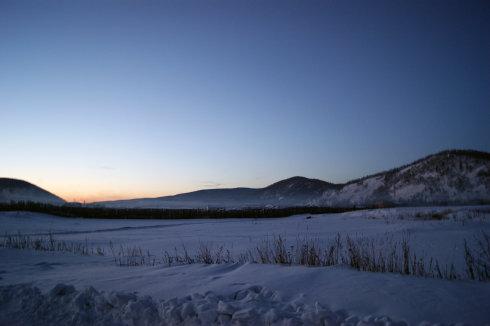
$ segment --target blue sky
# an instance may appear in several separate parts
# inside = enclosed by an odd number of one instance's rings
[[[3,1],[0,5],[0,133],[3,154],[0,163],[0,176],[25,179],[44,187],[69,200],[92,200],[163,195],[210,187],[263,186],[286,177],[301,175],[336,182],[341,182],[409,162],[431,153],[448,148],[467,148],[490,151],[490,37],[490,4],[485,1],[66,1]]]

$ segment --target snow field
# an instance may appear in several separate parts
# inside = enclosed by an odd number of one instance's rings
[[[52,325],[68,324],[125,325],[194,325],[214,323],[240,325],[301,325],[341,324],[352,325],[395,325],[405,323],[411,325],[438,323],[449,325],[461,322],[470,325],[485,325],[490,323],[490,283],[463,280],[451,281],[384,273],[359,272],[345,266],[318,267],[288,266],[246,263],[210,265],[196,264],[168,267],[164,265],[127,267],[115,265],[111,256],[86,256],[70,253],[0,248],[0,325],[22,325],[29,324]],[[136,247],[160,257],[163,250],[186,247],[192,255],[202,242],[214,249],[220,246],[239,254],[279,235],[293,244],[299,238],[328,243],[339,234],[376,240],[381,247],[385,240],[409,237],[411,247],[419,257],[435,257],[442,263],[455,263],[456,267],[464,271],[463,243],[482,231],[490,233],[490,206],[474,207],[426,207],[367,210],[346,213],[309,216],[301,215],[278,219],[174,220],[101,220],[65,218],[26,212],[0,212],[0,235],[20,233],[29,234],[34,238],[41,235],[53,234],[56,239],[73,243],[87,243],[92,246],[107,246],[110,240],[115,246]]]

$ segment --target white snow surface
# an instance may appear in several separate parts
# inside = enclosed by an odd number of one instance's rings
[[[97,324],[102,325],[203,324],[295,325],[338,324],[359,324],[384,325],[432,323],[485,325],[490,323],[490,284],[471,281],[452,281],[406,276],[396,274],[359,272],[343,266],[313,267],[252,264],[188,265],[167,267],[163,265],[131,267],[116,266],[111,257],[83,256],[67,253],[0,248],[0,324],[19,325]],[[305,237],[326,241],[334,238],[337,233],[376,238],[389,234],[395,236],[409,236],[419,254],[437,258],[463,269],[462,243],[482,230],[490,233],[490,206],[473,207],[431,207],[383,209],[319,215],[308,219],[303,215],[279,219],[172,220],[115,220],[69,219],[34,213],[16,212],[0,212],[0,233],[46,234],[51,232],[57,239],[106,246],[110,240],[117,245],[138,246],[158,256],[164,251],[185,245],[190,252],[204,242],[212,246],[226,246],[236,255],[255,246],[258,242],[280,235],[289,240]],[[438,221],[423,218],[435,213],[444,214],[448,219]]]

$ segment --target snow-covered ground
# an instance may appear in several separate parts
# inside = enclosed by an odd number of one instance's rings
[[[376,320],[384,325],[394,321],[415,324],[423,322],[452,324],[460,322],[477,325],[490,324],[490,283],[465,280],[451,281],[383,273],[358,272],[345,266],[315,267],[268,265],[250,263],[209,265],[197,264],[169,267],[164,265],[127,267],[117,266],[110,256],[84,256],[68,253],[0,248],[0,323],[64,324],[74,322],[89,324],[134,323],[169,323],[208,324],[213,321],[249,324],[311,324],[348,322],[354,324],[363,319],[367,322]],[[490,207],[476,207],[402,208],[359,211],[339,214],[316,215],[308,219],[306,215],[277,219],[174,220],[112,220],[70,219],[25,212],[0,212],[0,233],[41,235],[51,233],[57,239],[107,248],[108,244],[139,247],[158,258],[167,250],[184,247],[191,253],[203,243],[211,247],[223,246],[236,255],[252,249],[265,240],[280,236],[292,242],[301,237],[327,243],[338,234],[378,239],[407,237],[418,256],[433,257],[464,271],[463,243],[483,231],[490,233]],[[431,219],[434,213],[445,216],[442,220]]]

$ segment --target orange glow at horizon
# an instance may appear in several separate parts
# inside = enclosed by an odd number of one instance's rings
[[[131,199],[142,198],[151,198],[165,196],[161,194],[147,194],[143,195],[135,194],[126,194],[128,195],[120,194],[107,194],[97,195],[77,193],[70,193],[66,194],[56,195],[64,199],[65,201],[70,202],[89,203],[105,201],[111,201]]]
[[[47,184],[40,182],[31,182],[68,202],[92,203],[94,202],[120,200],[144,198],[153,198],[167,196],[199,190],[205,189],[210,187],[201,187],[194,185],[185,184],[179,185],[175,185],[168,183],[165,187],[152,184],[124,185],[115,185],[69,184]]]
[[[48,178],[42,178],[32,175],[11,175],[10,177],[27,181],[63,199],[68,202],[83,202],[87,203],[103,201],[143,198],[152,198],[170,195],[196,190],[192,185],[178,185],[173,182],[132,182],[128,180],[119,180],[119,182],[115,182],[111,180],[97,180],[80,177],[65,178],[58,176],[51,178],[46,182]]]
[[[146,198],[152,198],[170,195],[172,195],[176,193],[167,191],[155,192],[128,192],[100,191],[96,191],[92,192],[88,191],[75,191],[63,189],[58,190],[54,188],[49,189],[43,188],[68,202],[82,202],[88,203],[104,201],[123,200],[127,199]]]
[[[93,202],[145,198],[153,198],[190,192],[205,189],[242,186],[257,187],[262,186],[260,181],[250,184],[241,181],[233,182],[219,181],[221,182],[202,181],[198,178],[187,175],[184,177],[171,173],[155,175],[150,169],[136,172],[96,170],[95,171],[85,168],[55,168],[51,166],[41,168],[27,172],[20,165],[11,169],[4,175],[8,177],[27,181],[69,202],[91,203]]]

